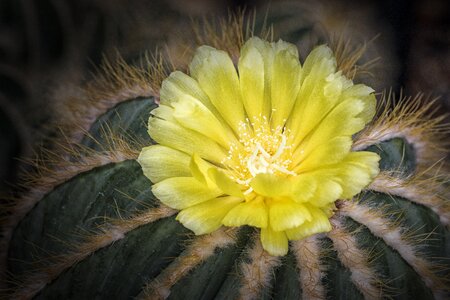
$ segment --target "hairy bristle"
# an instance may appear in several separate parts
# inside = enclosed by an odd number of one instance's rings
[[[327,39],[331,40],[330,41],[330,46],[336,58],[337,64],[337,69],[341,71],[347,77],[353,79],[359,75],[372,75],[370,71],[375,65],[379,59],[378,57],[373,58],[373,59],[362,64],[360,62],[361,59],[366,52],[368,45],[371,41],[367,43],[360,43],[360,44],[353,42],[350,38],[346,37],[344,33],[339,34],[341,35],[333,35]]]
[[[124,219],[115,220],[101,225],[96,229],[96,233],[83,237],[83,241],[78,245],[73,245],[74,248],[69,253],[60,255],[56,257],[45,260],[45,267],[33,271],[24,278],[14,279],[19,283],[17,288],[7,294],[13,299],[31,299],[36,295],[48,284],[55,279],[66,270],[87,257],[96,251],[109,245],[114,242],[124,238],[128,232],[139,227],[173,215],[176,211],[165,206],[161,206],[137,213],[131,217]]]
[[[302,293],[302,299],[326,299],[326,290],[322,280],[325,276],[325,267],[320,260],[322,248],[320,240],[320,235],[315,235],[304,239],[293,242],[291,248],[296,258],[298,268],[300,273],[299,284],[301,285]]]
[[[229,54],[234,62],[237,63],[242,45],[251,37],[256,35],[268,40],[273,40],[273,33],[271,27],[264,26],[257,32],[255,32],[256,12],[252,14],[246,14],[244,9],[233,13],[229,13],[227,18],[211,18],[205,17],[200,20],[193,20],[191,28],[192,32],[187,34],[183,31],[183,36],[179,36],[168,49],[168,54],[176,67],[186,71],[195,51],[199,46],[208,45],[217,49],[225,51]]]
[[[42,148],[35,158],[25,161],[31,167],[30,171],[21,173],[21,182],[18,186],[25,191],[12,201],[8,201],[8,205],[3,207],[6,217],[1,220],[2,236],[0,242],[1,246],[0,257],[0,270],[5,270],[9,242],[12,236],[13,231],[17,225],[23,218],[45,195],[53,190],[57,186],[80,174],[87,172],[95,168],[109,164],[121,162],[127,160],[136,159],[139,154],[139,150],[121,137],[111,133],[103,145],[102,151],[96,151],[82,145],[72,144],[68,141],[63,141],[55,142],[54,148],[58,150],[50,150]]]
[[[388,245],[397,251],[400,255],[421,277],[426,286],[430,288],[436,298],[439,299],[448,291],[448,286],[446,281],[437,274],[441,271],[441,266],[435,265],[429,260],[420,253],[419,245],[415,239],[411,238],[411,234],[406,234],[409,230],[392,222],[389,218],[385,216],[382,210],[378,209],[372,209],[366,205],[351,201],[347,201],[342,203],[340,210],[340,214],[347,216],[365,226],[376,236],[382,239]]]
[[[274,269],[282,263],[280,257],[274,256],[271,255],[264,250],[260,241],[259,235],[253,235],[253,244],[249,250],[248,248],[248,261],[242,261],[239,266],[241,278],[241,286],[239,290],[239,299],[245,300],[258,299],[261,297],[261,293],[263,289],[269,287],[271,283],[270,283],[274,273]]]
[[[394,100],[395,96],[390,92],[381,94],[381,98],[378,102],[377,115],[371,124],[358,134],[353,145],[353,150],[361,150],[375,144],[395,138],[403,138],[414,147],[417,159],[417,165],[419,172],[427,169],[438,161],[446,157],[449,144],[448,134],[450,133],[450,124],[443,123],[445,115],[436,115],[437,107],[436,99],[429,99],[420,94],[414,97],[406,97],[400,96],[398,101]]]
[[[105,58],[100,68],[94,76],[93,80],[84,86],[77,88],[77,92],[70,96],[62,97],[64,101],[59,101],[58,112],[54,121],[73,142],[79,142],[83,135],[100,116],[118,104],[125,101],[141,97],[149,97],[153,96],[157,100],[159,96],[159,90],[162,82],[169,74],[173,69],[172,65],[168,59],[164,57],[162,53],[158,52],[151,55],[147,53],[142,56],[140,61],[135,65],[127,63],[118,53],[115,59],[109,59]],[[54,97],[60,97],[59,93]]]
[[[448,176],[440,175],[433,172],[431,175],[429,171],[416,174],[407,178],[399,178],[387,172],[383,172],[378,175],[371,184],[368,189],[378,192],[402,197],[421,205],[428,207],[438,215],[442,224],[446,226],[450,226],[450,205],[449,201],[450,189],[444,185],[449,181]]]
[[[97,167],[103,166],[112,163],[116,163],[137,158],[139,151],[132,147],[124,140],[120,138],[111,136],[110,138],[115,140],[114,146],[110,148],[106,142],[104,151],[95,151],[81,145],[64,144],[59,144],[60,148],[54,151],[45,149],[41,149],[41,154],[35,158],[27,161],[28,164],[34,168],[30,171],[21,174],[22,181],[20,185],[26,189],[25,194],[15,201],[15,205],[10,214],[16,218],[20,218],[26,213],[46,194],[51,191],[57,186],[80,174],[91,170]]]
[[[179,256],[153,280],[144,286],[143,290],[138,297],[140,299],[164,299],[169,298],[171,287],[198,265],[214,254],[214,251],[218,248],[225,248],[236,242],[236,235],[237,229],[227,229],[222,228],[212,233],[195,238],[191,244],[187,246],[186,250]]]
[[[347,232],[339,216],[336,216],[330,220],[334,228],[327,235],[332,241],[338,257],[343,265],[345,267],[351,271],[351,280],[366,299],[381,299],[382,291],[378,283],[381,281],[375,271],[370,264],[370,253],[358,247],[355,236],[354,236],[349,232]]]

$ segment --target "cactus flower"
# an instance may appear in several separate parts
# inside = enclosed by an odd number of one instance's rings
[[[245,225],[259,228],[263,248],[271,255],[278,256],[287,254],[289,240],[299,240],[320,232],[329,232],[332,228],[329,219],[333,214],[337,199],[350,199],[368,185],[378,173],[379,156],[372,152],[352,151],[352,136],[363,129],[374,117],[376,102],[373,89],[362,84],[355,84],[338,70],[332,51],[325,45],[315,48],[301,65],[297,48],[292,44],[282,41],[272,43],[253,37],[242,46],[237,67],[226,52],[207,46],[199,47],[189,67],[189,75],[176,71],[163,81],[160,93],[160,105],[152,111],[147,130],[157,144],[143,148],[138,160],[146,176],[154,183],[152,193],[164,204],[179,211],[176,219],[197,235],[210,233],[223,226],[237,227]]]

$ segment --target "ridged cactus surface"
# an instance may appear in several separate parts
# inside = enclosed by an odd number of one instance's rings
[[[161,205],[151,192],[151,183],[143,174],[130,149],[126,154],[120,154],[114,144],[105,149],[105,145],[118,143],[108,135],[121,136],[120,141],[136,147],[140,143],[150,144],[145,125],[151,110],[156,106],[152,97],[125,101],[98,118],[83,141],[83,149],[92,160],[90,167],[83,168],[75,163],[64,171],[68,177],[48,192],[20,222],[14,233],[9,250],[8,267],[19,285],[13,287],[14,297],[45,299],[85,299],[102,298],[125,299],[139,296],[150,299],[161,297],[171,299],[234,299],[241,298],[276,299],[319,298],[323,296],[330,299],[354,299],[392,297],[396,299],[433,299],[433,295],[442,297],[449,253],[449,231],[439,222],[439,216],[428,207],[413,202],[403,197],[370,190],[364,191],[352,202],[338,202],[338,212],[332,219],[333,229],[330,233],[316,235],[304,240],[291,242],[289,254],[284,257],[274,257],[264,252],[254,229],[245,227],[237,229],[221,229],[209,235],[195,237],[175,219],[174,210]],[[375,144],[366,149],[380,154],[382,171],[391,172],[406,182],[416,171],[416,157],[414,147],[403,138],[395,138]]]

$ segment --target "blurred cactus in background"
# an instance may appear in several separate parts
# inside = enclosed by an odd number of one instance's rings
[[[1,160],[2,170],[0,184],[4,189],[5,180],[12,184],[15,180],[19,163],[15,158],[32,156],[33,146],[39,144],[54,131],[55,126],[49,125],[59,113],[59,107],[67,96],[78,93],[78,87],[84,82],[92,79],[91,75],[99,66],[103,57],[112,57],[119,53],[129,61],[138,58],[144,50],[155,51],[158,47],[162,47],[175,32],[190,22],[187,13],[203,14],[207,8],[211,11],[223,9],[223,5],[211,5],[205,8],[199,2],[193,12],[188,6],[183,8],[170,1],[161,0],[155,1],[138,0],[128,1],[76,1],[28,0],[24,1],[7,0],[0,2],[0,112],[2,116],[1,132],[2,146]],[[63,86],[64,92],[58,90]]]

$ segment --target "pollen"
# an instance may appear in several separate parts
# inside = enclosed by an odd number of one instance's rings
[[[253,190],[249,185],[251,181],[256,175],[267,173],[279,176],[297,176],[295,172],[290,170],[292,162],[292,146],[290,143],[290,131],[284,127],[278,126],[273,129],[265,116],[261,116],[251,123],[247,118],[245,122],[241,121],[239,125],[239,145],[234,144],[230,146],[227,158],[221,162],[228,170],[229,177],[241,186],[245,196],[252,194]]]

